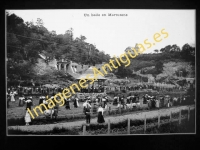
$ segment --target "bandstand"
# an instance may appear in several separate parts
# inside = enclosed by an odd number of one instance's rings
[[[98,74],[97,79],[92,83],[94,84],[89,84],[93,81],[91,80],[87,80],[87,78],[89,78],[93,79],[94,77],[94,75],[92,67],[89,68],[82,74],[78,77],[76,79],[78,83],[80,79],[86,79],[86,84],[88,84],[88,87],[86,88],[82,88],[80,92],[79,91],[78,95],[90,96],[92,98],[96,97],[98,95],[106,95],[106,91],[104,86],[105,86],[104,84],[107,79],[104,77]]]

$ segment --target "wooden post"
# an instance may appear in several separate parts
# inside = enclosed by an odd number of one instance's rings
[[[146,115],[145,113],[144,124],[144,133],[146,133]]]
[[[131,110],[133,109],[132,104],[132,98],[130,98]]]
[[[127,129],[127,134],[130,134],[130,118],[128,118],[128,129],[127,127],[128,131]]]
[[[91,108],[91,116],[93,114],[93,110],[94,104],[92,104],[93,106]]]
[[[73,118],[74,120],[74,107],[75,109],[74,105],[72,110]]]
[[[170,124],[172,121],[172,111],[170,111]]]
[[[190,118],[190,107],[188,107],[188,122]]]
[[[181,124],[181,110],[180,108],[179,115],[179,124]]]
[[[110,119],[108,119],[108,134],[110,134]]]
[[[52,118],[52,107],[51,109],[51,120]]]
[[[158,111],[158,129],[160,126],[160,113]]]
[[[33,93],[33,86],[32,88],[32,95]]]
[[[121,115],[121,101],[118,103],[120,104],[119,109]]]
[[[85,135],[86,131],[86,125],[84,125],[83,128],[83,135]]]
[[[74,110],[73,112],[73,120],[74,118]]]
[[[111,112],[111,107],[109,105],[109,116]]]

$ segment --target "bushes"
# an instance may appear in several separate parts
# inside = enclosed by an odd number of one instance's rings
[[[8,130],[8,134],[13,135],[26,135],[30,134],[39,135],[53,135],[51,134],[56,135],[60,134],[69,135],[79,135],[80,130],[79,130],[75,128],[70,129],[62,127],[63,128],[55,127],[54,126],[53,130],[49,131],[42,131],[38,132],[28,131],[23,131],[19,129],[15,130],[14,129],[10,129]]]

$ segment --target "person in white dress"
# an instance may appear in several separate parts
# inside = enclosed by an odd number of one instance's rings
[[[79,100],[77,96],[76,99],[77,107],[79,107]]]
[[[13,101],[15,101],[14,95],[15,96],[14,92],[12,92],[10,93],[11,101],[15,102]]]
[[[159,101],[157,98],[156,103],[156,108],[159,108],[160,99]]]
[[[29,124],[31,121],[31,117],[27,109],[26,110],[25,119],[26,125],[30,125]]]
[[[97,121],[99,123],[104,123],[105,121],[103,115],[104,109],[100,106],[102,105],[100,105],[97,111],[98,112],[98,116]]]
[[[17,106],[24,106],[25,101],[24,103],[25,98],[23,94],[20,98],[19,96],[19,105]]]

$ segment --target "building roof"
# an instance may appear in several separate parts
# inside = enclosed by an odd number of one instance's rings
[[[83,79],[87,77],[88,76],[90,78],[94,78],[94,73],[92,68],[94,67],[91,67],[89,68],[82,74],[78,77],[75,79]],[[98,80],[108,80],[106,78],[98,74],[97,79]]]
[[[78,65],[78,64],[74,62],[72,62],[71,65],[79,66]]]

